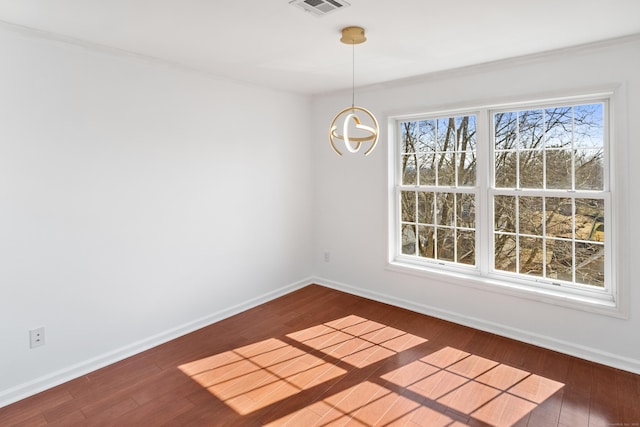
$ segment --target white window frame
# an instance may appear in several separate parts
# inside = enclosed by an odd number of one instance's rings
[[[389,205],[388,226],[388,270],[425,277],[436,281],[472,287],[562,306],[624,318],[628,318],[628,309],[626,301],[626,274],[620,269],[625,266],[625,244],[621,231],[627,215],[618,197],[615,177],[609,172],[613,170],[626,176],[624,132],[620,132],[624,127],[624,96],[619,88],[587,92],[581,95],[541,98],[531,97],[525,101],[483,104],[479,106],[436,110],[423,113],[397,114],[388,116],[389,134],[388,171]],[[606,284],[604,289],[575,286],[559,286],[550,279],[530,278],[500,271],[494,269],[492,194],[502,194],[500,189],[493,188],[493,132],[492,115],[495,111],[531,109],[548,106],[582,104],[602,101],[605,105],[605,153],[604,192],[597,192],[599,198],[604,195],[607,224],[605,247],[605,264]],[[475,187],[451,188],[451,190],[474,191],[476,195],[476,266],[471,266],[403,255],[401,249],[400,190],[411,190],[411,186],[401,185],[401,149],[402,141],[399,123],[410,120],[430,119],[440,117],[458,117],[465,115],[476,115],[477,174]],[[517,190],[524,195],[567,196],[565,190],[523,190]],[[420,190],[420,186],[413,186],[413,190]]]

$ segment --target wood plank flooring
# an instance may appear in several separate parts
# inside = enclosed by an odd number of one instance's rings
[[[264,426],[544,426],[583,427],[640,426],[640,376],[318,286],[312,285],[32,397],[0,409],[0,426]]]

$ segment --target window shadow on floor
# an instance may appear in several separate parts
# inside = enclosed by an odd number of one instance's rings
[[[543,402],[563,388],[564,384],[451,346],[432,346],[428,339],[357,315],[349,315],[284,335],[270,338],[180,365],[179,370],[236,413],[238,424],[306,426],[353,425],[376,426],[409,425],[450,426],[463,425],[472,421],[479,425],[512,426]]]

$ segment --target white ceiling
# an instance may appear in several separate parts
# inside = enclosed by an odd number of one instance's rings
[[[366,28],[368,42],[355,47],[356,85],[361,86],[502,59],[535,53],[633,34],[640,34],[640,0],[463,0],[449,1],[407,0],[348,0],[351,6],[321,17],[317,17],[289,4],[287,0],[0,0],[0,20],[10,24],[36,29],[55,37],[92,45],[117,49],[166,61],[213,74],[303,94],[312,94],[351,88],[352,47],[339,42],[342,27],[357,25]]]

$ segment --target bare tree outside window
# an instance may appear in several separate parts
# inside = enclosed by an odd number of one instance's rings
[[[604,104],[591,104],[528,110],[499,112],[494,114],[494,179],[497,192],[493,198],[494,224],[494,267],[499,270],[599,287],[604,287],[605,197],[597,193],[604,191],[604,161],[605,151],[604,128]]]
[[[558,101],[534,101],[495,106],[485,106],[453,112],[395,117],[394,133],[389,136],[394,148],[390,165],[394,187],[390,200],[394,209],[389,231],[393,244],[389,249],[390,263],[395,266],[448,275],[455,281],[469,280],[470,284],[522,292],[533,291],[539,298],[560,299],[572,303],[616,304],[618,296],[616,257],[620,250],[616,237],[620,231],[620,225],[612,220],[618,217],[618,203],[610,184],[617,156],[609,155],[621,149],[611,141],[610,123],[614,120],[610,106],[614,99],[614,93],[568,97]]]
[[[400,191],[401,229],[401,254],[471,265],[476,265],[475,211],[476,201],[473,189],[476,184],[476,116],[462,116],[423,120],[400,122],[402,143],[401,164],[401,184],[404,190]],[[407,189],[411,185],[416,189]]]

